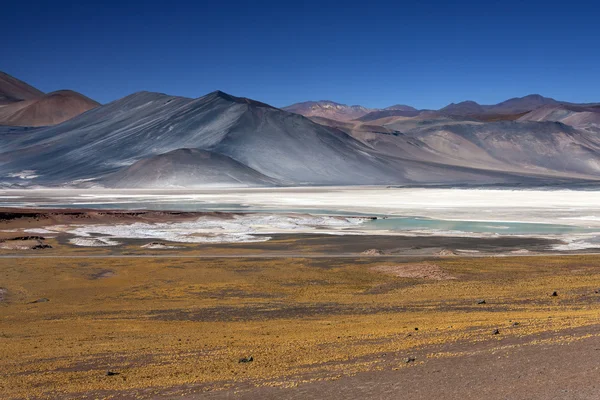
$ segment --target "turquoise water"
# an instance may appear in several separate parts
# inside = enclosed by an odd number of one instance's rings
[[[499,222],[459,221],[453,221],[433,219],[418,217],[391,217],[384,219],[378,219],[367,223],[366,227],[376,230],[409,231],[422,230],[435,230],[448,232],[453,231],[459,232],[482,233],[494,233],[507,235],[516,234],[541,234],[545,235],[554,234],[585,233],[598,232],[598,228],[594,229],[567,225],[539,223]]]

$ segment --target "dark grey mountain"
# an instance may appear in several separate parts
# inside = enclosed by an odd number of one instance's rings
[[[130,166],[99,180],[102,185],[110,187],[135,188],[150,188],[183,187],[188,188],[212,186],[267,186],[279,184],[276,180],[269,178],[246,166],[226,156],[208,151],[195,149],[178,149],[167,153],[140,160]]]

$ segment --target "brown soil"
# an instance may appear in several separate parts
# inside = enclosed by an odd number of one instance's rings
[[[385,265],[373,267],[372,270],[404,278],[417,278],[422,279],[443,280],[456,279],[456,278],[444,271],[436,264],[429,262],[422,262],[420,263],[394,265]]]
[[[583,400],[600,399],[600,388],[597,355],[600,351],[599,326],[565,332],[553,333],[490,344],[486,343],[464,345],[454,344],[403,354],[380,354],[391,362],[386,370],[365,372],[339,379],[314,381],[291,387],[266,387],[250,388],[239,387],[217,392],[186,396],[182,399],[291,399],[386,399],[409,398],[415,400],[428,400],[442,397],[449,400],[506,400]],[[404,361],[408,357],[415,357],[414,363],[393,367],[394,362]]]

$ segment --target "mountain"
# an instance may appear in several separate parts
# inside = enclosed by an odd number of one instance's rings
[[[421,112],[415,109],[386,109],[384,110],[372,111],[355,120],[365,122],[378,120],[383,118],[392,117],[413,117],[419,115]]]
[[[42,96],[44,93],[37,89],[20,80],[0,71],[0,105],[7,104],[24,100],[33,99]]]
[[[33,169],[38,176],[32,184],[57,185],[69,182],[85,180],[99,180],[141,159],[159,155],[178,149],[195,148],[226,156],[283,184],[338,184],[402,182],[406,180],[393,165],[369,155],[366,147],[343,132],[317,124],[301,116],[283,111],[262,103],[217,92],[195,99],[176,97],[155,93],[141,92],[92,110],[60,125],[34,130],[27,133],[5,133],[0,145],[0,177]]]
[[[370,109],[359,105],[350,106],[325,100],[323,101],[309,101],[301,103],[297,103],[283,108],[283,110],[309,117],[320,117],[332,120],[343,121],[359,120],[360,121],[369,121],[391,116],[414,116],[419,114],[419,111],[413,107],[399,104],[388,107],[384,109]]]
[[[418,160],[424,160],[442,165],[458,166],[526,175],[531,174],[548,175],[577,178],[599,179],[600,175],[600,139],[597,135],[555,122],[506,121],[487,123],[439,118],[429,120],[419,119],[404,119],[382,127],[391,133],[380,131],[376,132],[355,128],[347,131],[353,136],[375,150],[387,156]]]
[[[103,185],[111,187],[138,188],[192,187],[219,186],[265,186],[277,184],[278,182],[265,176],[250,168],[224,155],[197,149],[179,149],[173,151],[137,161],[130,166],[108,176],[100,181]]]
[[[519,118],[519,121],[535,121],[542,122],[546,121],[559,122],[580,129],[593,132],[600,133],[600,106],[582,106],[557,104],[543,106],[528,113]]]
[[[526,113],[546,105],[560,104],[557,100],[536,94],[532,94],[524,97],[510,99],[494,105],[481,105],[473,101],[466,101],[458,103],[452,103],[445,107],[439,110],[442,114],[457,117],[467,117],[478,120],[490,122],[504,120],[516,120]]]
[[[283,110],[309,117],[322,117],[336,120],[345,121],[356,119],[370,112],[372,110],[362,106],[356,105],[350,106],[326,100],[320,101],[310,101],[294,104],[283,108]]]
[[[31,126],[33,127],[55,125],[70,119],[99,105],[100,104],[76,92],[68,90],[62,90],[42,95],[32,99],[17,102],[0,107],[0,124],[12,126]]]
[[[533,94],[518,98],[513,98],[497,104],[485,107],[487,112],[501,114],[517,114],[531,111],[543,106],[558,104],[559,102],[554,99],[545,97],[538,94]]]
[[[146,92],[139,92],[91,110],[58,125],[37,128],[0,127],[0,184],[15,187],[95,186],[114,187],[173,187],[290,185],[297,186],[330,185],[477,184],[556,182],[600,177],[600,142],[596,135],[556,122],[534,122],[528,121],[485,123],[442,116],[438,113],[424,112],[414,117],[379,119],[380,125],[358,121],[341,121],[315,116],[315,121],[261,102],[216,91],[196,99]]]
[[[98,103],[79,93],[69,90],[62,90],[46,94],[19,80],[5,73],[0,72],[0,125],[17,126],[31,126],[35,127],[59,124],[93,108],[98,107]]]
[[[383,109],[384,110],[393,110],[410,112],[413,111],[418,111],[417,109],[411,106],[399,104],[391,106],[390,106]]]
[[[485,113],[486,109],[485,107],[473,101],[465,101],[458,103],[452,103],[445,107],[439,110],[440,112],[448,115],[463,116],[476,115]]]

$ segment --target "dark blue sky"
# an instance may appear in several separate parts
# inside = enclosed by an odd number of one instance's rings
[[[161,1],[13,1],[3,3],[0,19],[3,33],[0,69],[46,91],[68,88],[76,90],[104,103],[141,90],[196,97],[217,89],[281,106],[300,101],[325,99],[380,108],[400,102],[422,108],[439,108],[449,103],[470,99],[486,104],[532,93],[538,93],[568,101],[581,102],[600,101],[600,7],[591,1],[548,2],[530,1],[414,1],[409,3],[373,1],[352,2],[320,1]]]

